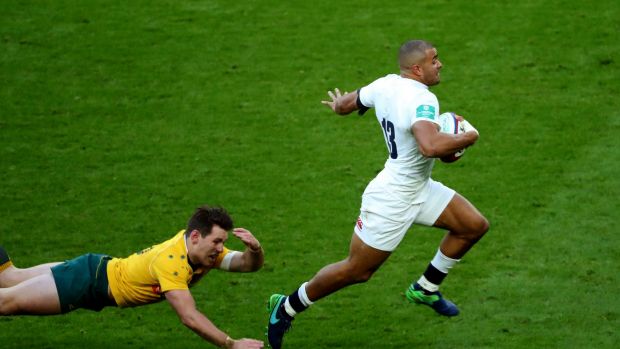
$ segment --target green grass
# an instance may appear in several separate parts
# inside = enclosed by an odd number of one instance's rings
[[[491,221],[491,231],[452,272],[441,289],[463,309],[460,317],[444,320],[425,308],[407,305],[402,292],[422,271],[436,250],[442,232],[416,226],[370,282],[346,289],[319,302],[298,318],[286,339],[287,348],[614,348],[619,341],[620,241],[616,222],[620,195],[620,99],[620,4],[616,1],[545,1],[493,2],[479,1],[387,2],[357,1],[292,3],[276,1],[231,2],[227,1],[2,1],[0,5],[0,241],[20,267],[69,258],[88,251],[124,256],[166,238],[182,228],[193,209],[204,202],[228,207],[238,225],[251,229],[265,245],[266,265],[260,273],[243,275],[214,272],[192,290],[199,306],[219,327],[236,337],[262,338],[265,322],[264,303],[272,292],[291,292],[323,266],[345,257],[364,186],[381,169],[387,153],[374,116],[338,118],[319,103],[334,86],[350,91],[396,69],[395,52],[409,38],[424,38],[436,43],[444,66],[441,84],[433,88],[443,109],[463,113],[481,132],[481,140],[455,165],[436,164],[433,176],[468,197]],[[103,348],[202,347],[205,343],[181,325],[167,303],[132,309],[106,309],[100,313],[78,311],[62,317],[0,317],[0,338],[3,348]]]

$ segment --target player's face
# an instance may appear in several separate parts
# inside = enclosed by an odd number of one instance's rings
[[[440,70],[442,67],[442,65],[438,58],[438,54],[435,48],[430,49],[426,50],[426,56],[424,60],[420,65],[422,73],[422,81],[425,85],[430,86],[437,85],[440,81]]]
[[[195,256],[198,261],[193,261],[199,263],[205,267],[214,267],[218,256],[223,250],[226,241],[228,237],[228,232],[217,225],[214,225],[210,234],[204,237],[199,234],[195,243],[196,251]]]

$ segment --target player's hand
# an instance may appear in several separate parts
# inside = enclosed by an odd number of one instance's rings
[[[321,101],[321,103],[333,110],[331,111],[337,112],[337,105],[338,101],[343,95],[338,88],[335,88],[334,92],[330,91],[327,92],[331,100],[332,101]],[[345,95],[349,92],[345,92],[344,95]]]
[[[263,341],[252,339],[243,338],[243,339],[234,340],[232,341],[232,345],[227,348],[238,349],[246,349],[244,348],[253,349],[257,349],[265,347]]]
[[[461,125],[462,123],[465,132],[473,131],[474,132],[478,135],[479,135],[479,133],[477,129],[470,124],[467,120],[463,119],[462,121],[461,119]]]
[[[256,239],[250,231],[244,228],[237,228],[233,229],[233,234],[243,242],[250,250],[255,251],[259,251],[261,248],[260,242]]]

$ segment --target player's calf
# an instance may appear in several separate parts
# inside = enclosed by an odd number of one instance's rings
[[[11,295],[10,289],[0,289],[0,316],[16,315],[18,308],[16,303]]]

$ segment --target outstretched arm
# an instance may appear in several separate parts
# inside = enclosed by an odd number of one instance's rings
[[[215,326],[206,316],[196,309],[195,302],[189,290],[170,290],[165,293],[166,298],[179,317],[182,323],[203,338],[217,346],[224,348],[263,348],[263,342],[258,340],[250,339],[243,339],[235,340],[231,338],[225,333]]]
[[[251,272],[259,270],[263,266],[264,260],[264,256],[262,248],[259,241],[255,238],[251,232],[243,228],[235,228],[232,233],[246,245],[246,249],[243,253],[234,255],[230,263],[229,271],[238,272]]]
[[[336,113],[340,115],[346,115],[354,111],[359,109],[359,106],[357,105],[358,93],[357,91],[351,92],[350,93],[346,92],[343,96],[337,87],[333,92],[328,90],[328,94],[331,100],[329,101],[322,101],[321,103],[329,107]]]

